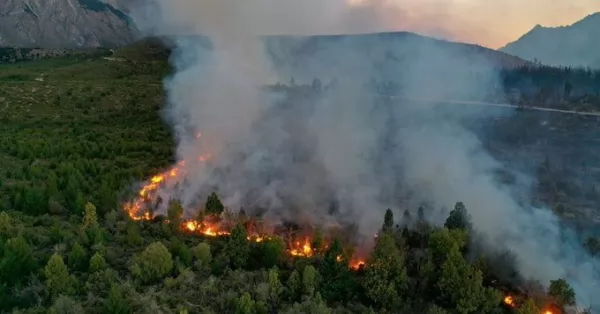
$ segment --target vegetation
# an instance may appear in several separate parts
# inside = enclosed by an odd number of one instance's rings
[[[457,203],[443,227],[433,227],[417,216],[413,225],[398,225],[391,210],[382,219],[382,226],[364,266],[358,269],[349,268],[348,246],[340,239],[333,239],[322,252],[311,257],[291,257],[286,254],[284,239],[274,238],[255,243],[247,240],[247,231],[243,223],[238,223],[229,236],[215,237],[191,236],[178,228],[177,219],[181,214],[181,204],[174,199],[169,206],[168,220],[132,221],[121,211],[119,203],[128,187],[173,163],[172,136],[158,114],[164,100],[160,81],[169,70],[164,60],[151,58],[133,61],[131,50],[118,59],[93,58],[83,61],[60,59],[0,66],[0,156],[0,312],[29,313],[125,313],[459,313],[531,313],[553,302],[560,306],[573,304],[576,295],[562,278],[552,282],[545,298],[539,299],[520,292],[521,305],[515,309],[503,303],[503,296],[512,287],[493,284],[495,276],[494,260],[471,250],[476,239],[465,204]],[[205,215],[223,215],[227,213],[216,194],[207,196]],[[320,246],[315,235],[313,246]]]
[[[110,54],[109,50],[100,48],[94,49],[83,49],[79,50],[65,49],[51,49],[29,48],[0,47],[0,64],[7,63],[11,63],[27,61],[43,60],[54,59],[58,57],[79,60],[88,58],[91,56],[106,56]]]

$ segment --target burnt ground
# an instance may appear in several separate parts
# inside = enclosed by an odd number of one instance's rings
[[[511,169],[530,175],[533,180],[531,195],[533,202],[547,205],[557,214],[577,227],[587,229],[600,225],[600,212],[596,209],[600,200],[600,117],[535,111],[521,111],[505,109],[494,109],[500,111],[506,111],[505,115],[482,117],[465,121],[465,125],[477,134],[485,147],[494,157]]]

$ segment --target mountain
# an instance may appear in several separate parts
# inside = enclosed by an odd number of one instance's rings
[[[355,35],[328,35],[303,37],[289,36],[268,36],[263,39],[270,59],[279,73],[280,77],[293,77],[297,81],[310,81],[314,78],[347,80],[355,78],[372,78],[379,81],[413,82],[435,78],[443,79],[454,75],[457,83],[464,82],[457,75],[469,76],[490,74],[501,68],[513,68],[528,65],[527,61],[502,52],[475,45],[440,40],[408,32],[389,32]]]
[[[110,47],[120,46],[134,41],[137,36],[136,32],[126,11],[116,7],[124,1],[111,0],[107,1],[95,0],[1,0],[0,5],[0,46],[21,47],[69,48]]]
[[[529,60],[537,60],[544,64],[558,66],[585,67],[600,68],[600,12],[588,16],[581,20],[569,26],[555,27],[550,28],[537,25],[530,31],[514,42],[508,44],[500,50],[520,57]]]

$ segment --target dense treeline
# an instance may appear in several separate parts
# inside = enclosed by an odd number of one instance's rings
[[[489,284],[496,260],[480,255],[472,264],[467,258],[474,250],[468,212],[462,203],[458,203],[442,228],[430,226],[420,217],[403,216],[403,221],[413,221],[412,225],[396,225],[391,211],[387,211],[373,248],[361,270],[353,270],[348,267],[348,258],[353,253],[336,238],[325,248],[322,236],[317,235],[311,240],[317,254],[310,258],[291,258],[285,254],[285,242],[276,236],[256,244],[246,240],[245,217],[237,216],[238,223],[229,236],[214,238],[188,235],[159,218],[152,222],[134,222],[122,216],[120,211],[111,211],[101,220],[93,204],[87,203],[81,220],[73,216],[67,221],[54,216],[32,217],[16,212],[0,212],[1,306],[3,311],[18,308],[20,313],[79,313],[83,310],[92,313],[374,313],[506,313],[513,311],[503,305],[504,294]],[[574,292],[563,279],[551,282],[548,295],[531,289],[530,295],[514,296],[520,306],[514,313],[540,313],[540,307],[570,305],[575,303]]]
[[[50,59],[59,57],[77,59],[85,59],[96,56],[107,56],[111,54],[109,50],[100,48],[96,49],[84,49],[80,50],[64,49],[54,49],[32,48],[24,48],[0,47],[0,64],[39,60]]]
[[[540,65],[529,65],[521,67],[498,69],[499,84],[492,84],[483,87],[480,82],[488,76],[477,72],[469,73],[461,79],[467,80],[473,80],[473,86],[481,86],[486,90],[476,91],[471,91],[467,94],[455,95],[457,100],[480,100],[494,102],[503,102],[508,101],[514,104],[530,105],[544,107],[574,110],[591,111],[599,110],[600,102],[600,70],[589,69],[552,67]],[[406,95],[401,82],[390,79],[380,79],[372,77],[364,83],[366,89],[371,91],[375,94],[386,95]],[[328,82],[323,82],[318,78],[314,79],[312,83],[303,85],[296,82],[292,76],[289,82],[280,82],[274,88],[279,89],[292,88],[296,89],[300,87],[318,91],[340,85],[340,79],[334,78]],[[406,96],[428,96],[414,94]]]
[[[99,59],[77,62],[69,58],[16,65],[5,65],[0,68],[0,132],[4,135],[0,141],[0,208],[16,209],[30,215],[59,214],[81,214],[87,201],[93,201],[101,215],[116,208],[122,198],[121,191],[171,163],[173,144],[170,132],[158,113],[164,102],[160,81],[167,68],[164,63],[142,62],[138,64],[115,62]],[[8,77],[22,77],[27,79],[16,81],[1,79]]]

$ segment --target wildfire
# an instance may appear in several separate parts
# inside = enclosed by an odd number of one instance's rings
[[[139,221],[149,221],[153,219],[155,215],[147,209],[152,201],[158,201],[158,191],[165,185],[171,185],[178,182],[180,178],[186,174],[186,165],[183,160],[163,173],[153,176],[139,191],[136,199],[123,205],[124,209],[132,220]],[[179,227],[184,231],[193,234],[200,234],[207,237],[228,236],[232,233],[230,224],[222,223],[219,217],[209,217],[219,219],[210,219],[196,220],[192,219],[183,221]],[[288,242],[287,254],[294,257],[312,257],[318,254],[311,244],[311,237],[306,236],[299,240],[295,240]],[[260,243],[273,237],[268,234],[253,231],[248,233],[247,240],[253,242]],[[364,260],[351,260],[348,265],[352,269],[357,270],[366,264]],[[209,154],[205,154],[197,157],[198,162],[206,162],[213,157]],[[203,137],[201,133],[194,134],[197,139]],[[342,257],[338,256],[338,262],[342,262]]]
[[[359,260],[354,260],[350,262],[350,268],[355,270],[359,270],[360,269],[366,265],[366,261],[365,261],[361,259],[357,259]]]
[[[515,305],[513,296],[512,296],[509,295],[504,298],[504,304],[508,305],[509,307],[513,307],[513,308],[517,305]]]
[[[181,161],[175,166],[163,173],[152,177],[147,184],[142,187],[138,193],[138,198],[134,201],[124,205],[124,209],[130,218],[136,221],[145,220],[150,220],[153,218],[150,212],[143,210],[144,203],[155,198],[155,194],[163,184],[176,180],[184,170],[185,162]]]
[[[194,220],[190,220],[182,223],[182,228],[190,232],[203,234],[203,235],[211,237],[222,236],[230,235],[230,233],[226,231],[221,230],[215,225],[208,224],[205,222],[200,223]]]
[[[520,303],[516,301],[514,296],[510,295],[506,295],[503,300],[503,303],[507,306],[514,309],[518,308],[522,306]],[[556,314],[556,313],[550,306],[546,306],[543,310],[540,311],[540,314]]]
[[[310,239],[306,238],[303,243],[296,241],[293,246],[289,251],[289,252],[292,256],[296,256],[309,257],[313,256],[313,249],[311,246]]]

